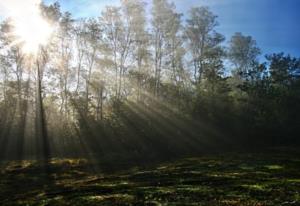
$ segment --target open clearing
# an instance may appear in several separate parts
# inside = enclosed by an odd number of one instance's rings
[[[280,150],[271,150],[264,153],[259,153],[211,155],[183,159],[146,167],[136,167],[119,172],[100,169],[102,164],[90,163],[83,159],[53,159],[48,169],[48,173],[43,172],[43,168],[33,161],[12,162],[2,163],[0,183],[0,201],[2,206],[15,205],[41,206],[46,205],[68,205],[72,206],[91,205],[238,205],[254,205],[258,206],[271,205],[300,205],[300,157],[296,150],[292,151]]]

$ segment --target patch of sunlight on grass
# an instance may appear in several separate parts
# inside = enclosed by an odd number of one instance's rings
[[[245,170],[253,170],[256,169],[252,166],[250,166],[243,164],[239,166],[240,169]]]
[[[163,205],[158,201],[152,200],[150,201],[146,201],[145,204],[150,205],[159,206]]]
[[[265,186],[258,184],[255,184],[251,185],[242,185],[242,187],[249,189],[262,191],[265,190]]]
[[[262,171],[257,171],[259,170],[252,172],[257,175],[262,175],[263,176],[270,175],[270,172]]]
[[[132,183],[125,181],[123,181],[118,184],[120,185],[132,185]]]
[[[168,166],[162,166],[160,167],[156,168],[159,170],[164,170],[168,169]]]
[[[205,193],[211,192],[213,189],[211,187],[205,186],[197,186],[187,185],[183,185],[181,186],[176,190],[184,192],[190,192]]]
[[[220,201],[226,205],[239,205],[240,203],[240,201],[238,200],[222,200]]]
[[[8,164],[5,169],[5,170],[10,171],[16,170],[19,169],[24,169],[28,168],[32,166],[37,162],[33,160],[24,160],[22,161],[13,161]]]
[[[57,196],[53,198],[53,200],[58,201],[59,200],[63,200],[64,197],[62,196]]]
[[[37,193],[37,197],[40,198],[45,197],[46,194],[45,191],[41,191],[38,195]]]
[[[224,175],[225,177],[236,178],[245,174],[246,173],[240,172],[230,172],[232,173],[227,173]]]
[[[56,165],[61,165],[65,164],[70,165],[77,165],[84,164],[88,162],[86,159],[61,159],[53,158],[55,159],[51,159],[50,163]]]
[[[300,183],[300,179],[288,179],[287,181],[289,182],[296,183]]]
[[[56,180],[56,185],[65,186],[75,186],[82,185],[95,181],[99,180],[100,177],[101,179],[101,176],[89,175],[91,176],[86,176],[78,178],[71,174],[65,173],[61,173],[63,174],[60,174],[53,176]]]
[[[158,187],[156,190],[156,192],[164,194],[174,193],[175,191],[175,189],[171,187]]]
[[[148,170],[150,171],[146,170],[144,171],[138,171],[135,173],[133,174],[136,175],[149,175],[153,174],[158,173],[158,171]]]
[[[279,170],[283,169],[283,166],[277,165],[265,165],[264,167],[270,170]]]
[[[110,195],[95,195],[87,196],[83,199],[97,201],[102,201],[110,199],[115,199],[125,201],[132,201],[134,200],[134,196],[127,194],[114,194]]]
[[[97,195],[93,196],[89,196],[85,198],[89,200],[94,200],[101,201],[107,198],[107,196],[100,195]]]
[[[98,184],[94,184],[98,186],[109,187],[115,187],[119,185],[116,183],[101,183],[103,184],[99,183],[101,184],[97,183]]]
[[[120,182],[111,182],[96,184],[97,185],[107,187],[112,187],[123,186],[132,185],[134,184],[126,181],[122,181]]]
[[[244,175],[244,173],[234,172],[232,173],[214,173],[206,175],[209,177],[219,178],[223,178],[234,179],[239,177],[240,176]]]
[[[217,178],[224,178],[225,177],[224,174],[212,173],[211,174],[207,174],[208,177]]]
[[[26,168],[30,167],[30,166],[36,162],[37,161],[25,161],[25,160],[21,162],[21,165],[23,169]]]

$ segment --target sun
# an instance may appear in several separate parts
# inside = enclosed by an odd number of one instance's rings
[[[33,16],[28,16],[23,19],[14,19],[13,22],[13,28],[14,28],[13,32],[16,39],[20,44],[24,53],[31,54],[36,54],[41,46],[47,44],[50,38],[51,34],[53,30],[52,26],[45,20],[40,16],[32,15]]]
[[[36,54],[39,50],[41,46],[46,45],[49,41],[54,29],[52,25],[45,19],[41,13],[41,0],[28,0],[24,1],[16,0],[2,1],[0,0],[0,7],[6,11],[6,16],[8,16],[10,20],[12,26],[12,30],[9,34],[14,38],[13,45],[17,45],[21,47],[23,52],[27,54]]]

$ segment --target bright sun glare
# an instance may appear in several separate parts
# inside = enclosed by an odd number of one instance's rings
[[[52,30],[52,28],[49,23],[44,20],[41,16],[37,16],[33,15],[27,17],[23,19],[14,19],[13,22],[14,26],[14,30],[13,32],[16,37],[18,42],[22,43],[22,49],[24,53],[30,53],[35,54],[38,50],[41,45],[46,45],[50,37]]]
[[[41,46],[47,44],[51,35],[53,31],[53,27],[43,18],[41,14],[40,6],[41,0],[32,0],[22,1],[16,0],[4,1],[0,0],[4,8],[12,20],[13,29],[12,34],[16,39],[14,44],[22,45],[22,51],[27,54],[36,54]]]

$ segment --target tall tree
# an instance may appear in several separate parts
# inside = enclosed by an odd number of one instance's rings
[[[132,54],[133,37],[132,18],[125,7],[122,13],[122,7],[107,7],[100,17],[100,21],[104,35],[104,39],[106,50],[110,54],[111,58],[115,72],[115,96],[118,101],[124,96],[125,75],[127,72],[129,61],[130,54]]]
[[[140,101],[142,97],[142,93],[144,77],[147,72],[147,65],[149,61],[149,34],[146,29],[146,23],[147,25],[146,18],[145,3],[141,0],[123,0],[122,3],[123,10],[129,21],[129,26],[132,31],[132,50],[131,57],[133,60],[133,64],[129,66],[134,67],[131,73],[136,75],[137,84],[136,86],[137,92],[136,97],[137,95],[137,101]]]
[[[228,54],[229,58],[233,64],[234,64],[235,68],[233,71],[233,75],[240,79],[244,79],[247,75],[247,74],[251,69],[253,67],[257,64],[258,60],[258,56],[261,53],[259,48],[257,47],[256,42],[251,36],[245,36],[241,33],[235,33],[231,38],[229,45],[229,49]]]
[[[87,71],[85,79],[86,88],[85,89],[85,110],[88,115],[89,112],[90,92],[92,74],[94,69],[97,58],[97,57],[99,50],[99,44],[101,40],[102,36],[100,27],[99,22],[94,19],[91,19],[86,22],[86,32],[85,37],[87,41],[86,42],[86,46],[85,55],[86,59]]]
[[[217,38],[220,39],[220,35],[215,31],[215,27],[219,24],[216,20],[217,16],[212,13],[207,7],[195,7],[190,10],[189,17],[186,21],[185,35],[188,42],[188,46],[192,59],[191,61],[194,68],[194,79],[196,83],[201,82],[205,69],[206,59],[209,58],[210,52],[212,48],[217,46],[220,44],[211,43],[214,42],[213,38]]]
[[[154,94],[157,98],[159,96],[161,83],[163,64],[164,64],[165,48],[166,44],[165,40],[165,36],[167,33],[168,23],[170,22],[170,18],[174,18],[175,17],[171,15],[174,8],[174,5],[169,3],[167,0],[153,0],[152,17],[152,22],[151,20],[153,32],[152,33],[153,44],[154,50],[154,82],[155,80],[154,87]]]
[[[58,75],[61,100],[60,111],[62,115],[67,116],[69,115],[68,102],[69,104],[69,83],[71,70],[71,66],[73,51],[73,24],[74,20],[72,18],[70,13],[66,13],[61,16],[59,23],[58,31],[56,33],[57,40],[56,45],[57,51],[55,52],[56,56],[54,56],[55,61],[54,63],[57,70]]]

